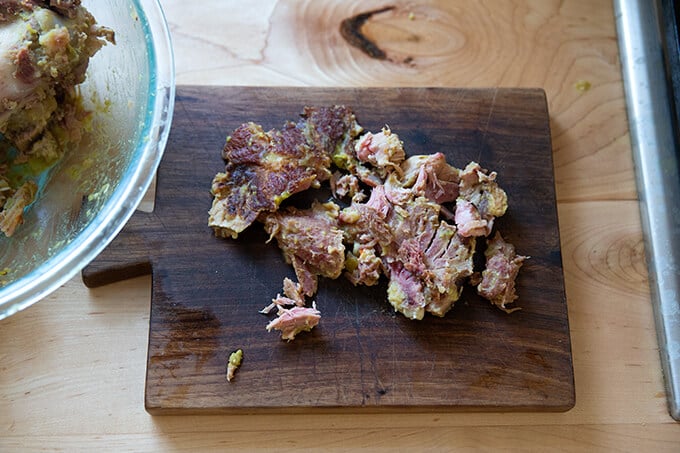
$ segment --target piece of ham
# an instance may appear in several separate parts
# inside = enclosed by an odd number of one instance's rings
[[[486,262],[486,267],[482,274],[482,279],[477,288],[478,293],[483,297],[491,301],[494,305],[507,312],[511,312],[520,309],[518,308],[508,309],[507,305],[512,303],[517,299],[516,290],[516,279],[520,268],[524,262],[528,257],[515,254],[515,248],[512,244],[505,242],[500,233],[496,233],[494,237],[488,241],[487,248],[485,252]]]
[[[301,287],[301,293],[307,296],[311,296],[317,291],[318,275],[333,279],[340,276],[344,267],[345,249],[343,242],[343,233],[338,226],[339,206],[332,202],[320,203],[315,201],[310,209],[299,209],[291,207],[269,214],[263,219],[265,231],[270,235],[270,239],[275,238],[287,262],[292,264]]]
[[[387,126],[381,132],[374,134],[370,132],[366,133],[357,140],[355,147],[355,152],[357,157],[361,162],[370,164],[377,169],[379,174],[383,177],[385,172],[392,171],[401,172],[400,165],[405,158],[403,144],[397,135],[392,133]]]
[[[276,330],[280,330],[282,339],[290,341],[294,339],[296,335],[302,332],[309,331],[317,325],[320,319],[320,313],[315,304],[311,307],[295,307],[288,309],[280,307],[279,312],[277,317],[268,323],[266,327],[267,331]]]
[[[487,236],[491,233],[493,226],[493,218],[489,219],[483,219],[478,209],[469,201],[462,199],[458,199],[456,202],[456,207],[454,217],[460,235],[466,237]]]
[[[392,232],[393,242],[385,251],[382,258],[388,271],[388,300],[396,310],[411,319],[422,319],[426,311],[438,316],[444,316],[460,297],[462,286],[472,273],[475,242],[474,238],[464,238],[457,234],[456,227],[439,218],[439,205],[422,196],[404,205],[395,207],[388,223]]]
[[[455,222],[461,235],[466,237],[479,236],[488,236],[492,231],[495,218],[504,215],[507,209],[507,195],[504,190],[499,187],[495,180],[497,175],[494,171],[490,173],[475,162],[470,162],[460,174],[459,197],[456,202],[456,211],[454,215]]]
[[[320,108],[305,107],[298,123],[287,122],[281,129],[265,132],[261,126],[251,122],[245,123],[239,127],[228,137],[221,155],[226,162],[225,170],[214,177],[211,191],[214,197],[208,222],[218,236],[235,238],[256,220],[260,214],[275,212],[283,201],[294,194],[319,185],[331,177],[330,167],[333,155],[342,144],[352,139],[360,130],[353,113],[345,105]]]

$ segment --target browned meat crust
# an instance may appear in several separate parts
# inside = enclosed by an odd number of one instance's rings
[[[213,205],[209,213],[209,224],[219,236],[235,238],[263,212],[275,212],[282,201],[294,194],[312,187],[318,187],[321,182],[329,179],[332,154],[345,142],[350,143],[360,130],[353,113],[343,105],[329,108],[305,108],[298,123],[288,123],[280,130],[263,131],[262,127],[253,123],[246,123],[235,130],[228,138],[222,154],[227,164],[224,173],[220,173],[213,179],[212,192],[214,196]]]

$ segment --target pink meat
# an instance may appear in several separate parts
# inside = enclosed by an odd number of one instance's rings
[[[375,134],[368,132],[358,139],[355,148],[357,158],[362,162],[369,163],[378,168],[386,170],[392,170],[400,172],[399,164],[404,160],[405,156],[402,143],[399,139],[397,135],[392,133],[387,127],[379,133]]]
[[[289,341],[294,339],[297,334],[304,331],[309,331],[318,324],[320,317],[320,313],[314,305],[312,308],[306,307],[296,307],[289,309],[281,308],[277,317],[267,324],[266,329],[270,332],[272,329],[281,331],[281,338]]]
[[[414,191],[439,204],[455,201],[459,194],[459,170],[447,164],[445,157],[442,153],[436,153],[421,160],[418,171],[416,180],[413,186]]]
[[[338,227],[338,217],[339,207],[332,202],[322,203],[314,202],[311,208],[302,210],[291,207],[266,215],[264,219],[264,226],[270,237],[275,238],[284,255],[286,261],[292,264],[302,288],[301,292],[308,296],[314,295],[317,288],[317,275],[335,279],[341,274],[344,266],[344,256],[343,233]]]
[[[458,234],[464,237],[487,236],[492,231],[493,221],[492,219],[488,221],[482,218],[477,208],[470,202],[462,199],[458,199],[456,205],[454,217],[455,222],[458,228]]]
[[[517,299],[515,281],[520,268],[527,257],[516,254],[515,249],[513,245],[504,241],[500,233],[497,233],[488,243],[487,250],[485,251],[486,261],[486,268],[482,273],[482,280],[477,289],[479,294],[489,300],[495,305],[504,310],[509,312],[517,309],[509,309],[505,306],[513,302]]]

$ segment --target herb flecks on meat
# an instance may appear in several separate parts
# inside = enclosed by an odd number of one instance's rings
[[[387,299],[394,309],[410,319],[422,319],[426,313],[443,317],[461,296],[465,284],[476,285],[478,293],[506,312],[514,311],[506,306],[516,300],[515,279],[525,257],[516,255],[512,245],[504,241],[498,233],[488,241],[485,271],[473,274],[473,259],[478,237],[488,237],[494,229],[494,220],[507,211],[507,195],[497,184],[496,175],[472,161],[462,170],[449,164],[443,153],[407,156],[399,136],[386,127],[381,132],[360,134],[361,130],[349,108],[335,106],[330,108],[305,108],[300,123],[286,123],[283,129],[264,132],[260,126],[247,122],[234,132],[224,148],[223,157],[227,162],[226,171],[217,175],[213,182],[214,201],[210,222],[218,235],[235,237],[257,219],[282,250],[285,260],[293,266],[298,282],[285,278],[282,291],[261,313],[277,310],[277,317],[267,325],[267,330],[281,330],[283,340],[292,340],[296,335],[317,325],[321,314],[312,301],[312,308],[306,307],[306,298],[316,294],[319,276],[335,279],[342,274],[354,285],[377,285],[384,277],[387,281]],[[327,181],[337,202],[315,202],[306,210],[290,206],[279,210],[280,201],[293,194]]]
[[[251,122],[243,124],[228,137],[222,153],[226,163],[225,171],[216,175],[212,183],[213,204],[209,214],[209,224],[219,236],[234,238],[254,222],[260,213],[274,212],[283,201],[294,194],[312,187],[317,187],[331,176],[330,168],[333,155],[348,146],[361,130],[352,112],[342,105],[328,108],[305,108],[298,123],[287,122],[280,130],[263,131],[262,127]]]

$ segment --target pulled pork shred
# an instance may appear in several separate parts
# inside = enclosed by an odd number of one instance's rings
[[[486,267],[482,274],[474,273],[473,259],[478,239],[492,235],[495,218],[504,215],[508,207],[506,194],[496,181],[497,174],[471,161],[463,170],[450,165],[442,153],[407,157],[398,136],[386,126],[380,133],[363,132],[350,109],[343,105],[325,108],[304,107],[299,123],[286,123],[283,129],[264,132],[261,126],[249,122],[236,129],[228,139],[223,152],[227,170],[214,178],[212,192],[215,197],[208,222],[217,235],[234,238],[256,220],[262,223],[271,240],[276,239],[286,261],[292,265],[298,281],[284,279],[283,290],[261,313],[269,314],[276,309],[277,316],[265,328],[280,330],[282,339],[291,340],[301,332],[310,330],[319,323],[320,313],[314,301],[309,309],[305,299],[316,294],[319,276],[334,279],[343,274],[354,285],[377,285],[383,275],[388,279],[387,299],[394,309],[410,319],[422,319],[426,313],[443,317],[459,298],[465,284],[477,285],[477,292],[506,313],[516,310],[506,306],[516,301],[515,279],[526,257],[517,255],[513,246],[503,240],[499,232],[487,240]],[[328,179],[335,201],[313,202],[310,208],[278,207],[291,194],[319,185]]]
[[[495,305],[506,312],[510,312],[521,309],[517,307],[509,309],[505,306],[514,302],[518,297],[515,291],[515,280],[520,268],[527,257],[516,254],[514,246],[504,241],[500,233],[497,232],[493,238],[488,241],[487,248],[485,252],[486,262],[486,268],[482,273],[482,279],[477,288],[479,294],[491,301]]]

